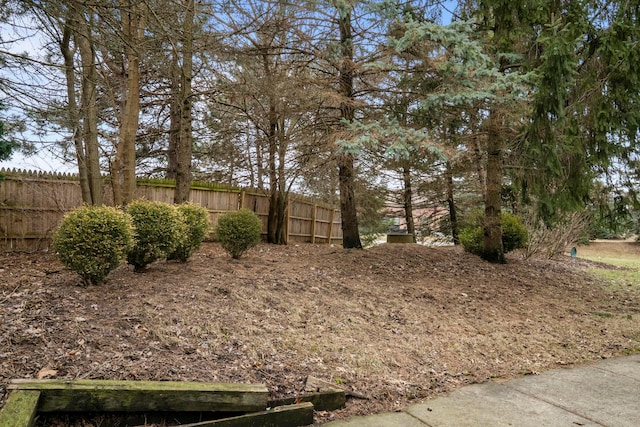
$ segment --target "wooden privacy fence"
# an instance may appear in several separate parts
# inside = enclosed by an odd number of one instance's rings
[[[5,179],[0,182],[0,250],[9,251],[19,250],[24,251],[46,250],[50,247],[52,234],[65,212],[82,205],[81,191],[77,176],[69,174],[8,170],[1,169],[0,174]],[[342,241],[340,212],[334,207],[299,196],[291,195],[287,207],[287,224],[286,228],[287,240],[291,242],[330,243]],[[190,193],[190,201],[208,209],[213,227],[222,213],[243,208],[249,209],[256,213],[263,223],[263,234],[266,235],[269,206],[269,198],[267,193],[259,190],[228,188],[216,188],[194,187]],[[174,195],[174,187],[170,185],[140,182],[137,187],[136,198],[172,203]],[[105,184],[104,204],[113,204],[111,188]]]

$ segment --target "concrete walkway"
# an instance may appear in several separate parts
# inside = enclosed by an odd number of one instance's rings
[[[559,369],[500,383],[496,382],[467,386],[453,392],[447,396],[436,398],[425,403],[411,405],[401,412],[381,414],[328,423],[326,427],[466,427],[495,426],[540,427],[544,426],[555,427],[597,426],[618,427],[640,427],[640,355],[601,361],[568,369]]]

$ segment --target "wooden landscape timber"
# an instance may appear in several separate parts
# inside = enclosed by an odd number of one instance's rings
[[[287,398],[269,401],[269,407],[275,407],[305,402],[312,403],[315,410],[326,411],[331,411],[344,408],[346,403],[346,396],[344,390],[328,390],[306,394],[296,397]]]
[[[8,387],[9,398],[0,412],[0,427],[33,427],[37,413],[47,414],[66,413],[120,413],[124,414],[147,413],[165,414],[180,413],[208,414],[212,416],[226,414],[227,417],[181,425],[188,427],[278,426],[293,427],[313,424],[313,409],[327,411],[345,407],[345,394],[343,390],[320,390],[297,397],[267,401],[268,391],[263,384],[235,384],[138,381],[92,380],[23,380],[12,380]],[[229,417],[233,412],[242,414]]]
[[[227,418],[182,425],[182,427],[281,427],[295,427],[313,424],[313,417],[314,405],[309,402],[304,403],[275,407],[268,410]]]
[[[32,390],[41,392],[38,412],[108,412],[112,411],[125,412],[166,411],[209,411],[242,412],[258,411],[266,409],[268,401],[268,389],[263,385],[174,382],[92,380],[14,380],[8,385],[8,390]]]
[[[19,390],[11,392],[4,406],[0,412],[0,426],[5,427],[32,427],[36,416],[38,403],[40,395],[40,391],[28,391]]]

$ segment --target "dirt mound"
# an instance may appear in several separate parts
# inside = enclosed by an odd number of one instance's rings
[[[569,257],[554,261],[511,259],[508,265],[491,265],[454,247],[431,248],[417,245],[384,245],[363,251],[308,244],[283,246],[261,245],[239,261],[230,258],[215,244],[207,244],[187,263],[157,262],[146,273],[134,274],[131,267],[122,266],[110,275],[105,285],[82,288],[76,275],[63,268],[52,254],[0,254],[0,400],[5,398],[5,385],[11,378],[32,378],[45,375],[61,378],[242,382],[267,384],[274,398],[300,393],[309,374],[369,396],[370,400],[350,400],[346,409],[332,414],[317,414],[317,420],[390,410],[449,391],[465,384],[534,373],[554,367],[640,351],[640,296],[637,291],[612,291],[585,274]]]

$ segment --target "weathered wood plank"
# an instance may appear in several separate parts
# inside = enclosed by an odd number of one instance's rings
[[[26,391],[19,390],[10,392],[7,400],[0,413],[0,426],[5,427],[32,427],[34,422],[40,395],[40,391]]]
[[[312,403],[307,402],[305,403],[276,407],[270,410],[253,413],[234,417],[183,425],[182,427],[295,427],[313,424],[313,413],[314,407]]]
[[[295,397],[282,399],[272,400],[268,402],[269,407],[274,407],[286,405],[290,405],[298,403],[309,402],[313,404],[315,410],[326,411],[331,411],[344,408],[346,403],[346,396],[344,390],[330,390],[305,394]]]
[[[42,392],[37,411],[44,412],[83,412],[88,411],[105,412],[116,411],[120,412],[147,411],[213,411],[240,412],[261,411],[267,409],[268,391],[264,384],[234,384],[179,382],[127,381],[100,380],[13,380],[7,387],[12,390],[36,390]]]

